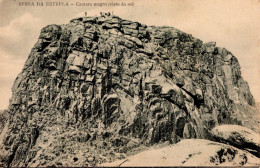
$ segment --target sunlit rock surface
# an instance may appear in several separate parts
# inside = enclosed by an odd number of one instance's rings
[[[118,167],[133,166],[143,167],[162,166],[216,166],[255,166],[260,165],[260,159],[254,156],[249,153],[228,145],[223,144],[207,140],[201,139],[187,139],[183,140],[176,144],[161,148],[153,148],[146,151],[141,152],[135,155],[129,157],[122,160],[118,160],[111,163],[106,163],[98,166],[114,166]]]

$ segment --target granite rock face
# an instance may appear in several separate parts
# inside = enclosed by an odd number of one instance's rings
[[[171,27],[163,27],[147,26],[140,23],[124,20],[116,16],[108,17],[86,17],[73,19],[67,25],[50,25],[42,29],[39,39],[33,48],[26,62],[22,71],[15,80],[12,90],[13,93],[8,110],[9,118],[4,137],[1,141],[1,149],[0,160],[4,165],[15,166],[81,166],[94,165],[126,157],[127,153],[143,146],[147,146],[163,142],[176,143],[182,139],[193,138],[211,138],[209,130],[218,125],[225,124],[238,124],[257,130],[259,125],[254,100],[249,90],[248,84],[242,79],[238,60],[232,53],[224,48],[217,47],[215,42],[204,43],[188,34]]]
[[[6,128],[5,124],[8,123],[8,117],[9,119],[8,114],[6,110],[0,110],[0,136],[4,130],[4,128]]]

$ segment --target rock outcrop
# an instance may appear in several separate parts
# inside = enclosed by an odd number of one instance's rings
[[[170,166],[206,166],[237,166],[235,167],[244,166],[254,166],[260,164],[260,159],[254,156],[249,153],[228,145],[223,144],[203,139],[188,139],[180,141],[176,144],[168,146],[161,148],[155,148],[144,151],[132,156],[122,160],[115,161],[111,163],[105,163],[98,166],[103,167],[121,167],[119,166],[126,167],[132,166],[141,167],[146,167],[161,166],[165,167]]]
[[[211,138],[209,130],[220,124],[238,124],[257,130],[259,121],[254,100],[249,90],[248,84],[242,79],[238,60],[232,53],[224,48],[217,47],[215,42],[204,43],[188,34],[171,27],[163,27],[147,26],[140,23],[124,20],[116,16],[108,17],[86,17],[73,19],[67,25],[50,25],[43,28],[38,41],[32,49],[22,71],[15,80],[12,90],[13,93],[8,110],[10,116],[0,148],[1,149],[0,160],[3,165],[16,166],[83,166],[101,164],[126,157],[128,152],[137,149],[141,146],[147,146],[163,142],[178,143],[181,139],[194,138]]]
[[[222,126],[218,126],[213,129],[212,128],[212,133],[215,140],[218,141],[225,143],[227,143],[237,147],[241,149],[245,149],[259,157],[260,157],[260,135],[255,132],[247,128],[241,126],[235,125],[220,125]]]

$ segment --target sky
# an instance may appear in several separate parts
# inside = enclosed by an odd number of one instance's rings
[[[67,24],[72,18],[84,16],[86,11],[89,15],[99,15],[100,12],[106,12],[111,11],[122,18],[140,22],[147,25],[161,26],[165,25],[174,27],[184,32],[191,34],[195,37],[201,39],[203,42],[216,41],[218,47],[224,47],[233,53],[238,59],[241,67],[242,76],[249,84],[250,89],[256,101],[260,102],[260,28],[260,0],[159,0],[79,0],[0,0],[0,109],[7,109],[12,92],[11,90],[14,80],[21,71],[24,64],[34,44],[36,43],[42,28],[50,24]],[[77,6],[76,2],[87,3],[110,3],[108,2],[129,3],[134,2],[134,6],[126,6],[110,7],[112,6],[97,7]],[[69,6],[46,6],[45,2],[68,2]],[[25,2],[34,2],[34,6],[25,6]],[[36,2],[43,2],[45,6],[37,6]]]

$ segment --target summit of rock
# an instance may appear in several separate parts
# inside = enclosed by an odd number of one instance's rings
[[[140,23],[122,19],[116,16],[102,16],[100,17],[82,17],[71,20],[68,24],[60,25],[51,25],[44,27],[25,64],[23,69],[14,82],[8,112],[9,118],[4,130],[4,137],[0,141],[1,147],[0,161],[3,165],[16,166],[82,166],[95,165],[126,157],[129,153],[143,147],[165,142],[176,143],[183,139],[196,138],[211,139],[210,130],[217,125],[228,124],[236,124],[244,126],[258,131],[259,121],[255,103],[248,86],[241,76],[240,66],[236,57],[229,51],[224,48],[217,47],[215,42],[204,43],[191,35],[174,28],[165,26],[158,27],[145,25]]]

